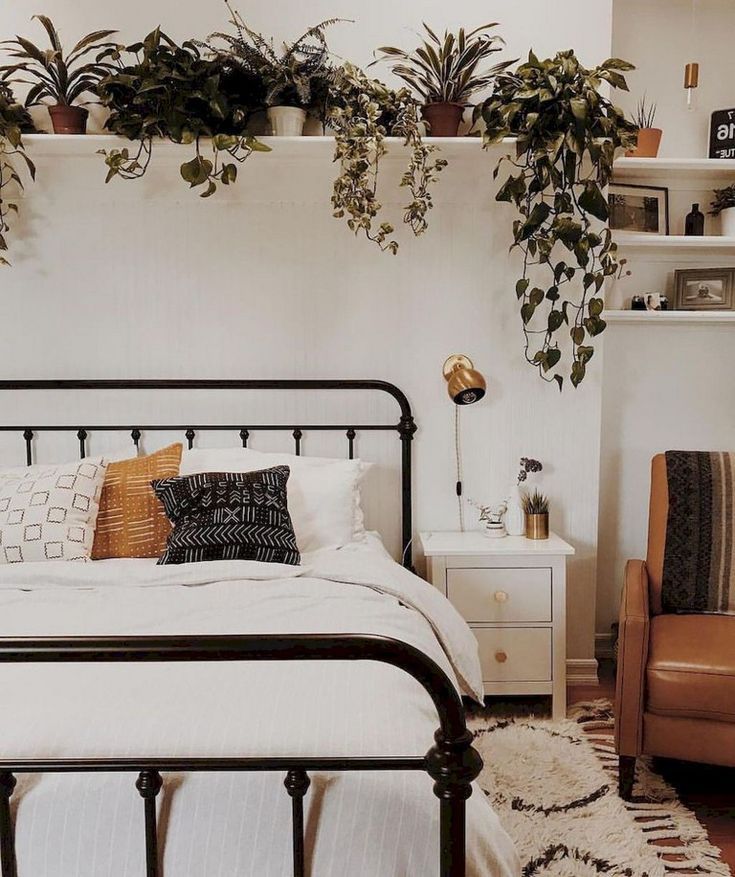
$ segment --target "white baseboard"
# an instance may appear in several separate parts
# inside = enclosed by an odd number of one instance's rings
[[[595,633],[595,654],[598,660],[601,659],[613,659],[612,636],[608,633]]]
[[[567,659],[566,664],[567,684],[582,685],[599,685],[598,672],[598,661],[594,659]]]

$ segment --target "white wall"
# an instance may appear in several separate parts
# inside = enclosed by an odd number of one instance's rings
[[[381,254],[330,216],[330,157],[288,160],[258,155],[242,171],[236,190],[202,202],[176,179],[179,151],[159,149],[147,180],[103,185],[104,168],[98,155],[39,156],[39,182],[29,190],[15,233],[14,267],[3,274],[0,325],[5,377],[191,376],[196,377],[300,376],[373,377],[394,381],[409,394],[421,429],[416,438],[416,528],[456,528],[451,407],[440,372],[444,357],[453,352],[468,352],[489,378],[488,400],[463,412],[466,494],[488,500],[506,488],[521,455],[539,456],[547,467],[541,484],[553,499],[553,524],[578,547],[570,574],[570,657],[592,657],[593,638],[600,404],[600,367],[594,368],[581,389],[560,395],[523,363],[514,288],[518,263],[507,255],[512,211],[493,202],[492,157],[480,154],[452,163],[439,184],[429,234],[417,242],[406,237],[398,257]],[[452,20],[446,20],[446,3],[387,3],[327,2],[291,3],[250,3],[248,10],[254,26],[291,34],[319,18],[337,14],[357,19],[358,24],[334,30],[334,49],[364,62],[375,44],[408,40],[406,29],[425,19],[436,26],[498,18],[513,55],[524,54],[532,44],[540,54],[574,46],[590,62],[610,55],[610,2],[516,3],[463,2],[451,6]],[[219,5],[136,1],[102,10],[93,0],[47,0],[44,7],[69,38],[93,27],[119,24],[126,39],[139,36],[160,21],[174,37],[202,35],[221,24]],[[3,29],[31,33],[25,0],[11,0],[4,9]],[[10,421],[18,411],[4,411]]]
[[[669,449],[723,450],[735,446],[735,389],[730,376],[735,362],[732,344],[733,324],[665,326],[617,324],[607,330],[603,383],[597,620],[598,633],[609,634],[610,624],[616,619],[625,560],[645,556],[647,526],[650,459],[654,454]],[[735,6],[728,0],[696,0],[696,30],[691,29],[691,0],[614,0],[614,53],[636,64],[637,71],[629,75],[631,95],[619,95],[620,104],[631,110],[643,92],[658,103],[657,124],[664,129],[661,155],[679,157],[707,157],[710,112],[734,105],[731,84],[735,75],[735,58],[730,45],[735,26]],[[709,254],[680,258],[670,253],[650,255],[645,252],[630,255],[632,276],[615,285],[608,300],[613,307],[628,306],[631,294],[667,292],[673,305],[674,271],[678,268],[733,266],[733,256]],[[706,210],[713,192],[679,175],[655,182],[670,189],[672,234],[683,234],[684,217],[695,200]],[[686,111],[682,76],[686,61],[700,62],[700,84],[695,112]],[[707,234],[719,234],[719,221],[707,216]]]
[[[732,51],[732,37],[735,30],[735,4],[727,0],[614,0],[613,47],[615,54],[635,64],[638,70],[628,75],[630,95],[618,94],[619,104],[631,112],[645,93],[649,101],[657,104],[656,126],[664,130],[660,154],[667,157],[706,157],[708,153],[709,121],[712,110],[734,107],[732,84],[735,74],[735,55]],[[700,63],[700,82],[695,98],[695,110],[687,110],[685,91],[683,87],[685,64],[695,61]],[[693,4],[695,8],[694,27],[692,16]]]

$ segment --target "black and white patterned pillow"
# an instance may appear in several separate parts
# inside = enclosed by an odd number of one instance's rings
[[[214,560],[243,559],[297,565],[301,561],[287,503],[287,484],[290,472],[288,465],[246,473],[205,473],[182,477],[154,480],[152,485],[173,527],[159,564],[176,564]]]

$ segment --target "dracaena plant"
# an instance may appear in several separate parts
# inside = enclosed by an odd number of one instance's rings
[[[422,141],[419,119],[419,106],[407,88],[392,90],[351,64],[345,64],[335,72],[328,99],[328,120],[335,133],[335,162],[339,164],[339,174],[334,183],[332,201],[334,216],[338,218],[346,217],[349,228],[356,234],[362,233],[383,250],[396,254],[399,244],[391,237],[395,228],[387,221],[378,221],[382,206],[378,199],[377,186],[380,162],[387,150],[385,139],[389,136],[401,137],[409,150],[409,160],[400,184],[409,191],[409,200],[404,209],[403,219],[417,237],[427,229],[427,215],[432,206],[431,186],[447,163],[444,159],[433,157],[437,147],[427,145]]]
[[[49,101],[54,105],[73,106],[86,93],[94,93],[100,79],[107,75],[112,68],[112,62],[118,55],[119,47],[108,39],[117,31],[108,29],[94,31],[81,38],[69,52],[65,52],[58,33],[50,18],[44,15],[34,15],[45,29],[51,47],[43,49],[24,37],[19,36],[3,43],[13,61],[0,68],[7,77],[30,86],[26,98],[26,107]]]
[[[605,83],[627,91],[624,75],[633,65],[615,58],[591,69],[585,68],[571,51],[565,51],[541,62],[534,54],[514,72],[501,73],[496,80],[494,94],[478,109],[485,126],[484,141],[486,148],[508,136],[517,137],[515,157],[504,156],[493,171],[496,178],[506,161],[512,170],[500,187],[495,199],[513,204],[519,214],[513,225],[513,249],[520,250],[523,260],[522,274],[515,285],[525,340],[525,357],[544,379],[563,386],[566,353],[571,384],[580,385],[594,351],[591,341],[605,330],[603,288],[606,280],[625,270],[607,226],[608,206],[603,189],[610,181],[616,151],[636,146],[637,127],[599,90]]]
[[[127,47],[126,52],[134,56],[132,63],[119,62],[118,68],[99,83],[98,91],[101,103],[111,111],[105,126],[108,130],[138,143],[137,149],[102,150],[108,168],[107,182],[116,176],[131,180],[143,176],[150,162],[154,140],[162,137],[176,143],[193,145],[195,155],[180,166],[181,177],[193,188],[202,188],[201,197],[208,197],[216,191],[218,182],[228,186],[236,181],[239,165],[255,151],[270,151],[268,147],[244,132],[250,113],[260,100],[260,84],[245,72],[225,70],[220,60],[204,58],[194,42],[186,41],[180,46],[157,28],[141,42]],[[202,138],[212,138],[205,148]]]
[[[265,89],[264,100],[265,106],[292,106],[314,111],[323,117],[328,89],[332,74],[331,57],[325,34],[326,29],[344,20],[335,18],[326,20],[310,28],[292,43],[283,43],[280,53],[274,46],[274,42],[249,27],[240,14],[226,2],[235,33],[217,32],[212,34],[206,43],[198,43],[227,65],[239,69],[261,81]]]
[[[17,213],[17,203],[6,194],[14,186],[18,189],[23,190],[23,182],[19,170],[19,165],[23,164],[31,178],[35,179],[35,166],[26,153],[22,138],[23,134],[34,131],[33,123],[26,109],[16,101],[8,84],[0,79],[0,265],[9,265],[8,261],[4,254],[9,249],[6,236],[10,229],[8,221],[11,213]]]
[[[394,61],[391,70],[419,95],[425,104],[449,102],[466,106],[473,95],[491,85],[498,73],[507,68],[512,61],[486,67],[488,58],[502,50],[505,41],[499,36],[488,33],[499,23],[487,23],[467,33],[462,27],[456,34],[446,30],[441,38],[424,22],[423,26],[426,33],[421,45],[411,51],[389,46],[382,47],[376,50],[384,60]]]

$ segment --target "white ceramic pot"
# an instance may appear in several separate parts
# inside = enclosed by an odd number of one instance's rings
[[[721,225],[721,234],[724,236],[735,237],[735,207],[730,207],[721,211],[720,215]]]
[[[522,496],[520,488],[517,484],[510,488],[507,504],[507,509],[505,517],[505,525],[508,536],[525,536],[526,530],[526,517],[522,502]]]
[[[302,136],[307,114],[305,110],[297,107],[281,106],[274,106],[267,109],[267,117],[270,124],[272,134],[275,136]]]

